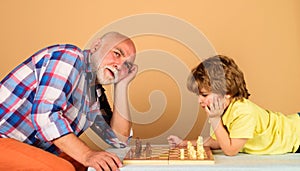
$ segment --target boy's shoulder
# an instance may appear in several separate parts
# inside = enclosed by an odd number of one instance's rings
[[[235,113],[247,114],[252,113],[257,110],[258,110],[262,109],[257,105],[248,99],[243,98],[243,99],[236,100],[232,101],[229,107],[229,110]]]

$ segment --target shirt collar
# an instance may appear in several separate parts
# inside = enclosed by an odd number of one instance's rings
[[[90,50],[84,50],[83,53],[86,66],[86,70],[87,74],[89,71],[91,74],[92,70],[90,59],[90,54],[91,56]]]
[[[86,66],[85,70],[86,72],[86,78],[89,82],[90,84],[95,81],[96,77],[96,74],[92,72],[92,65],[90,61],[90,57],[91,55],[90,50],[84,50],[83,53]]]

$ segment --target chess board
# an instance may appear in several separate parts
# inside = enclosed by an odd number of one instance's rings
[[[214,164],[215,162],[214,157],[209,147],[204,147],[205,153],[204,158],[191,158],[187,153],[187,149],[183,147],[181,148],[183,148],[185,152],[184,154],[184,158],[180,157],[180,148],[169,148],[169,146],[152,146],[151,148],[151,152],[150,152],[143,147],[140,153],[136,154],[135,150],[136,151],[135,147],[131,147],[131,148],[127,153],[123,160],[124,165],[125,164],[146,164],[144,165],[151,164],[156,164],[175,165],[179,165],[184,164],[189,165]]]

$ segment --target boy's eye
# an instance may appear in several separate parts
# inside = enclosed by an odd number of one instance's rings
[[[201,96],[206,97],[209,95],[207,94],[200,94]]]

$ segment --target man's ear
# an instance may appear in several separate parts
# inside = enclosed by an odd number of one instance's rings
[[[99,49],[101,45],[101,41],[102,42],[101,38],[97,38],[92,44],[90,48],[90,52],[93,53],[97,51],[97,49]]]

